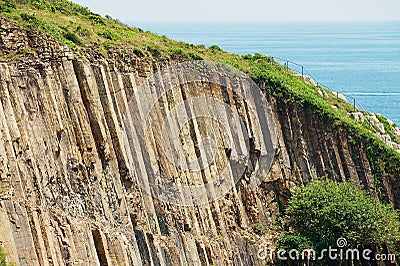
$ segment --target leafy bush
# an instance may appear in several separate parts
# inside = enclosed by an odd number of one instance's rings
[[[99,33],[99,35],[109,40],[115,41],[116,40],[120,39],[119,35],[116,34],[108,30],[106,30],[104,31]]]
[[[296,248],[297,250],[302,251],[308,248],[310,248],[315,249],[315,248],[312,242],[306,237],[296,233],[285,232],[278,240],[277,242],[277,246],[290,249],[292,248]]]
[[[187,59],[185,54],[182,49],[178,48],[171,48],[167,50],[167,54],[169,55],[171,59],[176,60],[183,61]]]
[[[223,51],[220,47],[216,45],[213,45],[208,48],[213,52],[222,51]]]
[[[29,1],[31,5],[31,6],[35,8],[36,9],[40,10],[55,11],[55,8],[51,5],[50,1],[38,0],[31,0]]]
[[[359,245],[383,247],[387,243],[393,248],[399,247],[400,241],[400,222],[398,212],[393,209],[391,205],[381,203],[376,199],[369,196],[350,182],[339,183],[329,180],[321,181],[317,180],[312,182],[307,186],[296,190],[289,202],[286,211],[286,218],[284,224],[286,230],[277,243],[282,247],[287,248],[295,248],[300,250],[306,246],[312,246],[315,250],[319,251],[330,246],[334,246],[339,238],[343,237],[347,239],[349,247],[356,247]]]
[[[79,25],[79,26],[76,27],[75,31],[79,36],[86,37],[90,37],[91,35],[91,34],[90,30],[86,28]]]
[[[21,13],[20,16],[24,22],[25,21],[29,26],[37,27],[40,26],[41,23],[39,19],[38,20],[34,14]]]
[[[4,3],[0,4],[0,13],[4,12],[5,13],[9,13],[13,12],[16,8],[15,4],[12,2],[6,2],[8,3]]]
[[[133,53],[139,57],[144,57],[145,55],[145,53],[141,50],[138,48],[133,48]]]
[[[105,26],[106,24],[101,16],[96,14],[92,14],[88,16],[89,20],[91,20],[91,22],[95,25]]]
[[[92,14],[94,14],[86,7],[84,7],[71,2],[69,1],[65,1],[68,2],[71,10],[74,14],[79,14],[84,16],[88,16]]]
[[[162,57],[162,55],[158,47],[152,45],[148,45],[146,48],[149,53],[155,58],[157,59],[161,59]]]
[[[246,60],[252,60],[253,58],[254,57],[250,54],[244,54],[246,55],[242,55],[242,58]]]
[[[167,52],[168,56],[173,60],[183,61],[194,60],[202,60],[202,56],[201,58],[198,54],[191,52],[192,51],[187,52],[180,48],[171,48],[167,50]]]

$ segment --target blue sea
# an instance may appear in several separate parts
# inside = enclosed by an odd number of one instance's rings
[[[341,92],[347,96],[356,98],[358,103],[369,111],[382,114],[400,125],[400,21],[395,22],[333,22],[271,23],[160,23],[153,22],[129,23],[130,25],[178,40],[207,46],[216,45],[229,52],[240,54],[250,54],[259,53],[292,61],[302,65],[308,70],[307,74],[312,76],[320,83],[333,90]],[[296,70],[300,71],[296,65],[288,65]]]

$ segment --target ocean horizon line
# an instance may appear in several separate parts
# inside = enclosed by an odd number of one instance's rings
[[[287,24],[298,23],[355,23],[400,23],[400,20],[393,20],[390,19],[386,20],[286,20],[256,21],[233,21],[203,20],[194,21],[180,20],[159,20],[161,21],[153,20],[141,20],[137,21],[125,20],[121,22],[129,25],[132,23],[148,23],[152,24],[161,23],[172,23],[170,24],[178,23],[201,24],[206,24],[210,23],[215,24],[269,24],[289,23]]]

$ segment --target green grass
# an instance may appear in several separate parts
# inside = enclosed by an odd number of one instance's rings
[[[7,264],[5,262],[7,255],[1,247],[0,248],[0,266],[6,266]]]
[[[348,114],[354,109],[351,104],[336,98],[336,95],[329,91],[305,82],[269,57],[258,54],[241,56],[225,52],[219,47],[215,45],[208,47],[175,41],[138,28],[128,26],[109,16],[103,17],[92,12],[86,8],[65,0],[30,0],[8,1],[0,0],[0,16],[52,36],[56,39],[72,48],[78,56],[82,56],[84,49],[89,47],[107,57],[109,49],[113,47],[124,47],[130,49],[133,55],[151,60],[157,60],[161,62],[167,60],[175,60],[179,61],[204,59],[216,61],[236,67],[252,77],[265,91],[274,96],[280,101],[297,104],[318,115],[321,121],[335,130],[344,134],[355,145],[363,143],[367,150],[368,157],[377,185],[382,188],[382,180],[384,175],[397,184],[400,171],[400,154],[387,146],[372,133],[373,128],[368,123],[351,119]],[[393,131],[388,130],[389,135],[394,135]],[[28,55],[32,52],[27,50],[24,54]],[[321,96],[320,91],[324,91],[325,96]],[[8,56],[3,54],[2,59]]]

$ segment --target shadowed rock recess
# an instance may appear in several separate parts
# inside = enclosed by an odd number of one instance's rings
[[[0,18],[0,50],[6,55],[22,46],[36,50],[38,55],[28,55],[5,60],[0,65],[0,240],[10,262],[22,265],[264,265],[256,256],[260,245],[272,247],[277,233],[272,230],[274,222],[296,186],[304,185],[316,178],[323,176],[339,181],[350,179],[399,208],[399,184],[395,173],[383,173],[376,182],[364,142],[351,141],[346,130],[324,123],[320,117],[309,109],[281,98],[265,95],[270,107],[277,134],[276,153],[270,172],[256,189],[250,189],[251,166],[231,190],[223,197],[203,205],[183,207],[163,202],[148,195],[136,181],[141,169],[129,170],[125,156],[122,135],[123,115],[134,92],[150,75],[167,65],[174,67],[175,61],[160,62],[147,57],[140,58],[132,54],[121,58],[111,53],[108,59],[88,51],[83,60],[76,56],[65,46],[32,30],[28,31]],[[252,118],[240,102],[221,93],[223,88],[216,86],[202,87],[205,91],[235,107],[251,126]],[[162,171],[171,172],[177,170],[164,163],[161,155],[154,146],[150,152]],[[174,93],[183,98],[199,88],[199,84],[189,83]],[[195,150],[198,136],[188,128],[189,144]],[[151,136],[156,144],[161,134],[155,130]],[[253,230],[256,224],[262,224],[265,232]],[[257,165],[257,149],[251,161]],[[204,173],[203,180],[214,178]],[[196,182],[185,176],[187,183]],[[166,96],[165,102],[174,101]]]

